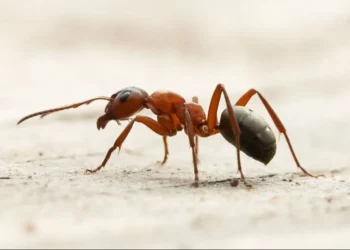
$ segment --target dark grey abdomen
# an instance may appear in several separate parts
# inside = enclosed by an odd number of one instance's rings
[[[240,144],[240,148],[242,152],[256,160],[265,164],[267,164],[274,156],[276,152],[276,138],[273,132],[265,120],[259,115],[253,111],[245,107],[241,106],[234,106],[233,109],[238,123],[241,131]],[[235,136],[233,132],[228,113],[227,108],[222,112],[221,116],[219,128],[220,132],[225,139],[230,143],[235,146]]]

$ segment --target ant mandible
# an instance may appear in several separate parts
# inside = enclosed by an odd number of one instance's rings
[[[218,84],[215,89],[211,99],[207,116],[202,106],[198,104],[198,97],[193,97],[191,102],[186,102],[184,98],[180,95],[171,91],[156,91],[150,95],[142,89],[135,87],[128,87],[121,90],[109,97],[98,97],[81,102],[57,108],[42,111],[31,114],[19,120],[18,124],[32,117],[40,115],[42,117],[54,112],[78,107],[85,104],[89,104],[96,100],[107,100],[108,103],[105,108],[105,114],[101,116],[97,119],[97,129],[104,129],[109,121],[114,120],[119,124],[121,120],[131,120],[116,140],[114,144],[108,151],[101,165],[94,169],[86,169],[84,173],[95,173],[105,166],[109,159],[113,151],[119,148],[119,152],[122,145],[136,121],[145,125],[153,131],[163,137],[164,151],[164,157],[161,164],[165,164],[169,153],[168,149],[167,140],[167,136],[175,136],[178,132],[183,130],[188,136],[192,154],[194,170],[194,186],[198,186],[198,136],[203,137],[208,137],[221,133],[226,140],[236,147],[238,169],[242,181],[248,187],[252,186],[247,184],[242,169],[240,155],[240,150],[266,165],[272,159],[275,154],[276,148],[276,141],[267,124],[261,120],[249,110],[244,108],[254,94],[258,95],[280,133],[284,135],[297,167],[301,169],[305,174],[312,177],[316,177],[307,172],[300,164],[296,156],[284,126],[266,99],[256,89],[250,89],[232,106],[230,100],[223,84]],[[220,100],[223,94],[227,108],[222,113],[220,123],[218,122],[217,113]],[[131,119],[131,117],[139,112],[144,108],[149,109],[157,116],[157,121],[147,116],[137,115]],[[231,183],[233,187],[238,185],[238,181],[234,178]],[[255,142],[248,139],[253,135]],[[257,138],[262,146],[257,146]],[[251,119],[245,119],[249,113]],[[267,145],[263,145],[265,141],[269,141]],[[262,131],[261,128],[267,128]],[[244,140],[245,144],[241,144]]]

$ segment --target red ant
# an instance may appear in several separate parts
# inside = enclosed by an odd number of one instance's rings
[[[105,100],[109,101],[105,108],[105,114],[101,116],[97,119],[97,129],[104,129],[109,121],[114,120],[118,122],[121,120],[131,120],[116,140],[114,144],[108,151],[101,165],[94,169],[86,169],[85,173],[95,173],[105,166],[113,151],[121,147],[133,126],[135,122],[143,123],[154,132],[162,136],[165,150],[164,158],[161,164],[166,164],[168,153],[167,137],[176,135],[178,131],[184,131],[188,136],[191,148],[194,168],[194,186],[198,186],[198,136],[203,137],[208,137],[216,134],[221,133],[224,138],[236,147],[238,170],[242,180],[247,187],[251,187],[251,185],[247,184],[242,170],[240,156],[240,151],[242,151],[254,159],[266,164],[274,157],[276,150],[276,139],[270,128],[264,120],[249,109],[245,107],[253,95],[257,94],[277,127],[280,133],[284,134],[297,167],[301,169],[306,175],[313,177],[318,177],[310,174],[301,166],[295,154],[285,128],[273,109],[264,97],[256,89],[250,89],[236,102],[235,106],[232,105],[223,84],[218,84],[215,89],[211,99],[207,116],[201,105],[198,104],[198,97],[193,97],[191,102],[186,102],[182,96],[176,93],[169,91],[157,91],[149,95],[142,89],[135,87],[128,87],[121,90],[109,97],[98,97],[81,102],[66,106],[34,113],[23,118],[16,124],[19,124],[25,120],[38,115],[42,117],[54,112],[78,107],[85,104],[89,104],[96,100]],[[220,99],[223,93],[227,108],[222,112],[220,122],[218,122],[217,113]],[[132,116],[145,108],[150,109],[157,117],[157,121],[147,116],[138,115],[131,119]],[[238,185],[238,181],[234,178],[231,183],[234,187]]]

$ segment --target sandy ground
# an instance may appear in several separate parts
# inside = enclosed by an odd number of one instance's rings
[[[70,4],[59,1],[36,1],[26,2],[0,1],[0,86],[0,111],[2,118],[0,125],[0,247],[21,248],[214,248],[349,248],[350,220],[350,162],[348,146],[350,135],[349,105],[350,83],[349,61],[350,55],[350,1],[301,1],[293,2],[265,1],[261,4],[250,5],[244,1],[217,1],[165,2],[76,1]],[[192,188],[193,172],[191,153],[186,136],[182,133],[169,139],[170,155],[167,164],[161,167],[157,163],[163,156],[162,138],[136,123],[119,154],[113,154],[106,168],[94,175],[83,175],[84,169],[98,166],[107,151],[124,127],[112,122],[102,131],[96,130],[96,119],[103,113],[104,101],[39,119],[33,119],[16,127],[16,122],[25,114],[102,95],[111,95],[123,87],[135,85],[151,93],[158,89],[174,90],[188,99],[197,94],[206,111],[212,92],[218,82],[224,83],[234,103],[251,86],[260,90],[273,106],[285,125],[302,165],[314,174],[325,174],[326,178],[315,179],[301,175],[294,163],[283,136],[279,140],[277,154],[268,167],[242,155],[244,173],[254,189],[248,190],[242,185],[232,188],[228,180],[238,176],[234,148],[219,135],[200,140],[200,188]],[[258,99],[254,98],[249,105],[273,124]],[[219,115],[225,106],[222,101]]]

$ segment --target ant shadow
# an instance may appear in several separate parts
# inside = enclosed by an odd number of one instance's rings
[[[203,178],[204,179],[199,181],[197,186],[193,185],[193,181],[192,178],[183,178],[184,173],[181,173],[181,176],[173,176],[177,173],[172,172],[170,177],[164,176],[166,174],[158,175],[159,172],[155,171],[157,174],[151,173],[146,176],[143,173],[143,179],[147,182],[153,183],[157,183],[158,185],[152,187],[157,188],[193,188],[193,189],[225,187],[233,189],[241,189],[243,188],[248,189],[252,189],[245,186],[244,182],[238,177],[234,177],[221,179],[210,175]],[[245,177],[246,182],[254,187],[265,186],[274,181],[278,181],[278,174],[268,174],[268,175],[248,177]],[[237,181],[236,185],[232,186],[233,179]],[[154,188],[148,187],[145,189],[152,189]],[[145,170],[151,172],[149,169]],[[276,180],[270,180],[274,178]]]
[[[245,179],[248,185],[252,185],[252,187],[247,187],[242,180],[238,177],[234,177],[221,179],[211,176],[207,176],[207,180],[200,180],[196,188],[220,188],[235,189],[240,190],[245,189],[249,191],[252,190],[268,186],[282,186],[288,183],[294,186],[301,186],[300,182],[307,178],[311,178],[303,173],[289,172],[283,173],[275,173],[263,175],[251,176],[246,176]],[[182,177],[177,177],[165,178],[157,176],[149,176],[144,179],[151,181],[156,181],[161,184],[156,188],[181,188],[192,187],[192,179],[185,179]],[[232,180],[237,180],[237,185],[232,186]],[[337,170],[332,171],[328,173],[332,175],[338,171]],[[327,178],[321,178],[326,180]],[[214,180],[209,180],[212,178]]]

